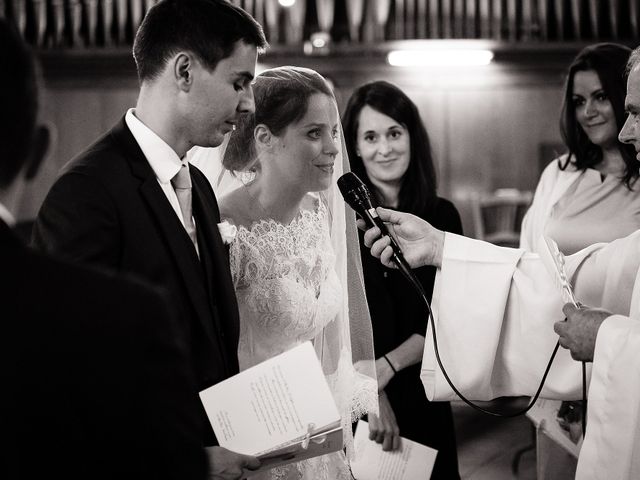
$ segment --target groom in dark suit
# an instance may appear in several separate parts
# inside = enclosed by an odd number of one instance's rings
[[[21,185],[35,174],[49,144],[49,129],[38,124],[38,94],[35,61],[15,28],[0,18],[0,71],[12,73],[0,76],[0,244],[0,475],[5,480],[55,478],[76,479],[203,480],[207,471],[207,458],[202,448],[200,424],[186,345],[170,306],[157,290],[141,283],[58,261],[30,250],[22,244],[13,230],[13,213],[19,205]]]
[[[184,160],[186,152],[195,145],[207,147],[218,146],[242,116],[253,111],[254,105],[251,86],[258,52],[267,46],[260,25],[247,13],[224,0],[163,0],[150,9],[137,32],[134,44],[134,54],[141,86],[137,103],[114,128],[66,166],[44,201],[35,224],[33,240],[36,247],[48,252],[54,252],[74,261],[101,266],[120,272],[133,273],[167,290],[169,299],[179,312],[182,326],[188,339],[198,392],[237,373],[238,311],[229,269],[227,253],[217,226],[220,221],[216,198],[204,174]],[[219,447],[208,449],[214,471],[224,471],[230,452]],[[201,417],[205,445],[217,445],[202,406]]]

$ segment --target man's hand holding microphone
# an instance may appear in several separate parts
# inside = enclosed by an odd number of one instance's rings
[[[420,218],[410,214],[377,207],[374,213],[384,225],[369,227],[364,220],[358,218],[358,227],[365,232],[364,241],[373,256],[380,259],[382,264],[390,268],[398,268],[393,259],[394,251],[390,237],[392,235],[404,258],[411,268],[429,265],[441,268],[442,264],[445,234]],[[562,308],[567,320],[554,324],[554,330],[560,337],[559,341],[561,346],[570,350],[573,359],[583,361],[593,361],[596,339],[600,326],[612,313],[606,310],[581,306],[576,308],[572,303],[568,303]]]

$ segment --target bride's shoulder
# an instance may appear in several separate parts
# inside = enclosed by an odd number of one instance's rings
[[[251,203],[248,196],[245,191],[244,187],[239,187],[220,198],[219,203],[220,213],[221,219],[226,220],[235,225],[249,227],[253,221]]]

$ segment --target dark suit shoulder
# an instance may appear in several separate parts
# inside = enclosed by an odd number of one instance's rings
[[[115,126],[65,165],[60,173],[60,177],[70,174],[79,174],[99,179],[106,186],[121,186],[155,177],[154,173],[136,140],[127,126],[123,117]]]
[[[121,205],[122,182],[102,174],[94,168],[80,167],[71,168],[61,175],[52,186],[41,207],[32,230],[32,245],[51,254],[64,256],[69,260],[91,263],[98,263],[112,267],[116,265],[121,251],[119,245],[121,212],[127,206]]]
[[[64,166],[60,172],[60,176],[74,173],[81,174],[103,178],[111,176],[115,178],[128,168],[125,153],[122,145],[118,142],[118,138],[123,135],[116,133],[113,130],[106,133],[83,151],[77,155]]]
[[[146,179],[154,177],[151,168],[128,130],[122,122],[66,165],[48,193],[40,209],[33,231],[33,244],[42,250],[64,256],[70,260],[104,265],[115,268],[118,264],[122,251],[121,239],[123,218],[132,207],[142,180],[133,174],[133,162],[139,164],[140,176]],[[126,156],[127,148],[132,152],[131,159]]]

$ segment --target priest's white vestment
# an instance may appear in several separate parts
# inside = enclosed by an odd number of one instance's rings
[[[537,255],[518,249],[499,247],[484,242],[446,233],[442,265],[437,274],[433,297],[433,308],[439,351],[444,367],[458,390],[470,399],[487,400],[502,396],[534,395],[558,338],[552,325],[564,318],[560,290]],[[594,245],[566,258],[566,269],[578,301],[588,306],[604,308],[616,314],[604,320],[598,334],[589,385],[587,430],[578,464],[576,479],[640,479],[640,235],[640,231],[608,244]],[[581,398],[581,363],[573,360],[567,350],[560,348],[540,396],[548,398],[574,400]],[[450,400],[458,398],[449,386],[436,362],[431,331],[428,327],[421,376],[428,398],[432,400]]]

